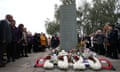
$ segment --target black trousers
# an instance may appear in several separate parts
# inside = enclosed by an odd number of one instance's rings
[[[110,46],[112,54],[112,58],[118,58],[118,43],[113,43],[111,44],[110,45]]]
[[[86,48],[90,48],[91,47],[91,43],[86,43]]]
[[[34,42],[33,47],[33,51],[35,52],[39,52],[41,50],[39,50],[41,47],[42,46],[38,43]]]
[[[108,57],[112,57],[112,50],[110,46],[107,46],[107,52],[106,54]]]
[[[98,52],[100,55],[105,55],[106,52],[103,44],[97,44]]]
[[[28,51],[27,46],[23,45],[21,45],[20,48],[20,57],[23,57],[27,55]]]
[[[120,40],[118,40],[118,51],[120,55]]]
[[[41,45],[41,49],[40,49],[43,53],[45,51],[46,47],[45,45]]]
[[[24,46],[23,44],[22,48],[23,50],[22,51],[22,55],[25,56],[27,55],[28,51],[28,46],[26,45]]]
[[[9,62],[11,58],[14,62],[15,58],[16,52],[16,42],[12,42],[8,44],[7,49],[7,58]]]
[[[98,50],[97,45],[98,44],[94,43],[93,49],[97,54],[98,52]]]
[[[16,54],[15,58],[17,59],[20,58],[21,52],[21,43],[17,43],[16,50],[15,54]]]
[[[4,43],[0,43],[0,64],[4,63],[3,62],[2,60],[3,58],[3,54],[5,49],[6,51],[6,44]]]
[[[32,44],[30,43],[28,43],[28,47],[27,50],[28,48],[28,53],[31,53],[32,49]]]

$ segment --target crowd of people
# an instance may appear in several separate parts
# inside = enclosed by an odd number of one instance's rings
[[[18,24],[18,26],[16,26],[16,21],[13,17],[12,15],[8,14],[6,15],[4,20],[0,20],[0,67],[5,67],[6,64],[12,61],[13,62],[14,62],[18,59],[22,57],[28,57],[28,53],[34,52],[45,51],[47,47],[48,48],[51,48],[49,47],[56,48],[59,44],[59,37],[56,35],[51,36],[53,37],[49,37],[47,38],[45,34],[46,33],[40,32],[42,33],[35,33],[33,36],[31,32],[27,31],[27,28],[23,25],[25,24]]]
[[[35,33],[33,36],[31,32],[27,31],[27,28],[23,25],[25,24],[18,24],[20,25],[16,26],[16,21],[13,17],[13,16],[9,14],[7,15],[6,15],[4,20],[0,20],[0,67],[3,67],[8,63],[12,61],[14,62],[18,59],[22,57],[28,57],[28,53],[35,52],[42,52],[46,51],[46,48],[53,48],[53,49],[59,46],[60,42],[60,37],[56,34],[51,37],[47,37],[44,32],[39,33]],[[114,59],[118,59],[119,58],[120,50],[120,26],[119,24],[115,26],[116,25],[110,24],[106,24],[103,29],[99,29],[94,33],[91,34],[83,37],[79,37],[78,39],[79,41],[83,40],[87,40],[86,44],[86,48],[89,48],[97,53],[101,55],[104,55]]]
[[[110,23],[106,24],[105,25],[103,28],[104,29],[99,29],[95,32],[89,35],[83,36],[84,37],[79,37],[79,40],[86,40],[86,48],[90,48],[93,52],[94,51],[99,54],[102,55],[106,56],[113,59],[119,59],[120,49],[120,25],[118,24],[119,25],[108,24]]]
[[[35,33],[33,36],[33,50],[34,52],[38,52],[42,51],[43,52],[47,50],[45,49],[50,49],[50,48],[54,49],[59,46],[60,42],[60,39],[58,35],[56,34],[51,37],[45,37],[47,36],[43,33]]]

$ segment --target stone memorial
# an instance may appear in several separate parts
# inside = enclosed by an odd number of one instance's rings
[[[77,43],[77,37],[76,22],[76,13],[75,0],[71,0],[71,2],[70,2],[65,3],[64,1],[66,0],[63,0],[63,5],[60,7],[60,34],[61,38],[60,42],[61,40],[60,44],[61,48],[66,50],[67,51],[71,49],[76,47]]]

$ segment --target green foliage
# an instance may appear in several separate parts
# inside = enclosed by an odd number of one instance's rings
[[[110,22],[108,23],[115,24],[117,22],[118,18],[118,16],[115,12],[116,8],[116,2],[117,4],[118,0],[93,0],[92,3],[94,3],[90,5],[90,4],[86,2],[83,7],[80,7],[78,11],[80,14],[78,17],[80,18],[80,22],[78,23],[81,23],[77,25],[84,27],[82,28],[84,29],[83,32],[85,32],[87,34],[89,34],[96,31],[98,28],[104,28],[102,27],[106,24],[104,23]]]
[[[115,23],[117,19],[116,20],[115,8],[116,0],[98,0],[100,1],[97,0],[92,1],[94,2],[93,6],[95,6],[91,9],[90,13],[91,17],[90,17],[93,23],[97,22],[97,23],[101,22],[104,23],[109,22],[114,24]]]
[[[53,21],[49,21],[47,22],[46,23],[46,30],[48,34],[52,35],[57,33],[58,31],[59,33],[60,27],[59,25],[61,24],[55,24],[57,23]]]

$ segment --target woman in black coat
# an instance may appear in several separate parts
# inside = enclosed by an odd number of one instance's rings
[[[109,53],[110,55],[109,56],[114,59],[118,59],[118,31],[113,27],[115,26],[110,24],[109,26],[109,30],[110,30],[108,34],[108,41],[110,45]]]

